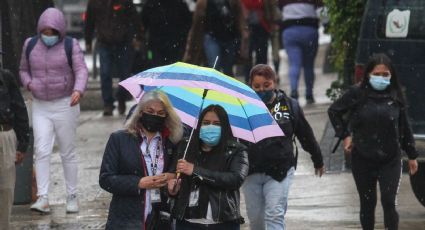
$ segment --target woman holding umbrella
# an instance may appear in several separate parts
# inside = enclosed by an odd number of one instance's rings
[[[182,178],[170,180],[168,186],[169,193],[176,198],[174,207],[171,213],[173,217],[177,219],[176,230],[191,229],[217,229],[238,230],[243,220],[240,213],[239,189],[243,182],[248,172],[248,159],[245,147],[234,140],[230,126],[228,115],[224,109],[218,105],[210,105],[203,110],[200,117],[192,138],[189,143],[187,154],[185,158],[177,161],[176,166],[176,172],[180,174]],[[184,142],[180,145],[178,153],[183,153],[188,142]]]
[[[167,191],[162,189],[170,179],[174,178],[175,174],[167,173],[170,165],[174,145],[179,142],[183,134],[182,125],[166,95],[160,91],[153,90],[144,94],[133,113],[126,124],[126,129],[112,133],[107,143],[102,162],[99,179],[100,186],[105,190],[113,194],[110,206],[106,229],[166,229],[155,224],[158,219],[159,211],[163,209],[166,204]]]

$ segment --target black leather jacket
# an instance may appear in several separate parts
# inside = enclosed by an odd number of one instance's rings
[[[228,145],[223,157],[224,161],[217,161],[211,162],[216,167],[221,167],[223,170],[218,171],[199,166],[203,162],[202,155],[207,155],[200,152],[194,154],[188,153],[187,160],[195,164],[194,171],[192,176],[182,176],[182,183],[180,191],[176,197],[175,204],[172,210],[172,216],[179,220],[190,218],[205,218],[205,213],[199,217],[199,213],[191,212],[188,206],[192,183],[198,183],[201,190],[206,191],[208,201],[211,206],[212,216],[213,220],[219,222],[231,222],[242,223],[243,219],[240,213],[240,196],[239,189],[248,173],[248,158],[245,146],[234,141],[229,141]],[[207,207],[199,207],[205,211]],[[189,155],[195,155],[195,157],[190,157]],[[196,158],[196,155],[201,156]]]

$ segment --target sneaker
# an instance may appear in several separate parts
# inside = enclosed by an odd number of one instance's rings
[[[50,211],[49,203],[48,201],[48,197],[46,196],[39,196],[36,202],[32,205],[31,205],[30,209],[33,211],[37,211],[43,213],[49,213]]]
[[[126,110],[126,104],[125,100],[119,100],[118,105],[118,109],[119,115],[124,115]]]
[[[103,116],[112,116],[113,114],[114,107],[111,105],[107,105],[105,106],[104,107]]]
[[[78,199],[76,194],[70,194],[72,195],[68,195],[67,199],[66,208],[66,212],[69,213],[78,213],[79,211],[79,204]]]

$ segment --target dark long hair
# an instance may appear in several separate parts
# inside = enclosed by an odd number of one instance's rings
[[[189,152],[193,153],[199,151],[201,143],[202,142],[199,137],[203,118],[204,118],[207,112],[214,112],[218,117],[220,121],[221,131],[221,135],[219,143],[211,149],[215,153],[220,153],[225,151],[227,145],[227,141],[233,138],[229,120],[228,115],[224,108],[222,106],[214,104],[215,105],[210,105],[204,109],[201,113],[195,130],[193,134],[192,139],[190,142]]]
[[[393,64],[391,60],[388,56],[383,53],[374,54],[370,57],[365,69],[364,74],[360,86],[365,93],[366,98],[367,96],[368,89],[372,88],[369,82],[369,75],[376,66],[381,64],[386,66],[389,70],[391,75],[390,84],[387,90],[389,90],[392,98],[403,106],[405,106],[405,98],[403,93],[401,87],[397,73]]]

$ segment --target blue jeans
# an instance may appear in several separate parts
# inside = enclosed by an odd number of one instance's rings
[[[185,220],[180,221],[178,220],[177,219],[176,226],[176,230],[240,230],[240,224],[236,223],[224,223],[207,225],[191,223]]]
[[[114,102],[112,79],[112,77],[118,77],[120,81],[124,80],[130,76],[130,70],[131,66],[130,61],[131,46],[127,43],[121,44],[107,44],[99,42],[98,46],[97,51],[99,55],[100,65],[101,89],[102,94],[102,98],[105,106],[112,106]],[[126,90],[123,87],[119,86],[116,96],[118,100],[125,100],[128,94]],[[117,76],[111,76],[114,72]]]
[[[285,230],[285,221],[284,217],[286,213],[289,190],[293,180],[295,170],[292,166],[288,171],[285,179],[280,182],[275,180],[271,177],[263,173],[257,173],[250,175],[246,178],[242,187],[245,196],[245,200],[248,218],[250,223],[250,228],[253,230]]]
[[[237,52],[239,47],[240,42],[236,39],[228,41],[220,41],[215,38],[207,33],[204,37],[204,47],[205,53],[209,67],[213,68],[213,67],[218,70],[229,76],[233,77],[233,65],[235,64]],[[218,57],[218,61],[214,67],[214,64],[217,57]]]
[[[308,98],[313,96],[313,88],[315,76],[314,71],[314,61],[317,53],[318,47],[318,29],[310,26],[291,26],[282,31],[282,39],[286,52],[288,56],[289,66],[289,76],[291,88],[291,96],[295,96],[298,97],[298,86],[301,67],[304,71],[304,77],[306,88],[306,97]]]

